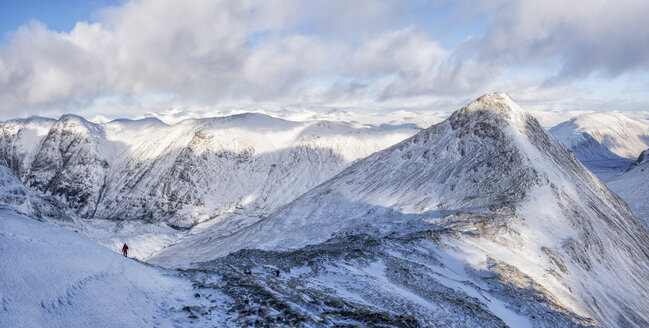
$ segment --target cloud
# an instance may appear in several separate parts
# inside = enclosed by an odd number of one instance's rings
[[[382,78],[398,73],[403,78],[422,76],[439,65],[445,53],[437,44],[411,28],[383,33],[366,41],[366,36],[382,29],[388,21],[397,20],[396,11],[405,12],[404,2],[387,1],[377,5],[372,1],[359,1],[352,6],[343,2],[275,0],[268,2],[195,1],[188,3],[166,0],[134,0],[121,6],[104,10],[96,23],[79,22],[70,33],[56,33],[37,22],[21,28],[0,52],[1,67],[9,67],[0,74],[0,108],[5,111],[15,111],[24,107],[85,105],[99,97],[115,95],[132,96],[160,93],[168,93],[208,103],[234,98],[267,101],[287,99],[321,101],[336,94],[330,90],[342,84],[349,75],[359,74],[359,79]],[[351,37],[364,40],[355,50],[352,44],[330,37],[329,32],[348,30]],[[317,30],[303,36],[302,30],[307,23]]]
[[[490,13],[489,27],[484,37],[479,39],[476,46],[485,62],[512,63],[523,65],[543,65],[557,63],[558,71],[549,78],[549,82],[561,80],[583,78],[595,73],[601,73],[613,77],[635,69],[647,69],[649,65],[649,30],[645,27],[649,19],[649,2],[641,0],[586,0],[570,1],[556,0],[534,1],[495,1],[483,2],[483,10]]]
[[[333,61],[337,58],[340,53],[346,51],[345,47],[325,43],[313,37],[295,36],[286,37],[268,40],[254,49],[245,60],[241,76],[246,87],[241,90],[239,96],[243,97],[247,96],[259,99],[271,99],[283,94],[290,94],[303,82],[311,78],[327,74]]]
[[[4,67],[2,71],[0,100],[5,106],[50,104],[62,99],[81,97],[94,92],[97,81],[105,76],[102,71],[103,67],[97,63],[96,59],[88,55],[87,51],[73,43],[67,35],[56,33],[46,29],[42,24],[35,22],[18,30],[13,39],[11,45],[0,53]]]
[[[185,3],[171,0],[132,0],[121,5],[101,10],[95,22],[80,22],[68,33],[53,32],[41,23],[33,22],[19,28],[7,44],[0,47],[0,114],[5,118],[25,113],[85,110],[90,107],[106,109],[106,98],[111,105],[141,112],[157,105],[217,106],[264,103],[274,103],[279,108],[289,106],[362,106],[373,108],[414,104],[451,104],[497,88],[529,100],[550,97],[552,102],[573,98],[584,91],[569,84],[598,75],[612,77],[632,72],[646,72],[649,67],[649,31],[644,25],[649,19],[649,2],[632,0],[608,1],[524,1],[486,0],[479,2],[438,0],[434,10],[450,6],[449,15],[457,15],[457,25],[447,25],[449,35],[461,30],[468,20],[484,17],[484,25],[469,35],[459,35],[454,48],[443,48],[428,30],[427,16],[415,12],[425,0],[404,1],[282,0],[254,1],[197,0]]]
[[[351,58],[350,73],[361,78],[376,78],[392,74],[396,74],[406,77],[416,77],[438,69],[448,57],[447,51],[439,47],[438,43],[430,39],[424,34],[411,27],[405,29],[387,32],[367,41],[354,52]]]

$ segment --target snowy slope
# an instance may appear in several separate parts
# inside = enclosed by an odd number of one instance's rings
[[[628,203],[636,217],[642,221],[645,226],[649,227],[649,149],[641,153],[637,160],[629,167],[628,171],[612,180],[607,182],[607,186],[621,197]]]
[[[633,120],[617,112],[609,111],[607,112],[598,112],[577,116],[550,129],[550,133],[558,139],[582,161],[625,158],[633,160],[644,150],[649,146],[649,126],[645,122]]]
[[[221,313],[214,311],[212,315],[202,317],[200,323],[188,317],[194,313],[189,310],[183,311],[184,307],[207,306],[205,299],[193,297],[195,292],[189,282],[177,277],[171,272],[148,266],[126,258],[98,245],[86,237],[25,217],[5,208],[0,208],[0,326],[8,328],[19,327],[184,327],[196,322],[198,326],[209,326],[222,322]]]
[[[394,146],[363,159],[260,222],[224,238],[208,238],[193,241],[194,253],[182,259],[172,246],[155,255],[150,261],[168,266],[182,265],[190,261],[203,261],[226,255],[239,261],[247,258],[246,252],[232,253],[245,248],[267,249],[252,266],[267,262],[277,266],[293,260],[291,271],[302,262],[312,271],[318,260],[296,254],[305,245],[323,251],[331,237],[343,244],[343,260],[358,257],[344,272],[344,276],[361,276],[369,286],[360,288],[376,295],[379,286],[396,285],[404,290],[393,295],[409,294],[407,303],[416,300],[430,305],[427,310],[418,307],[417,314],[429,311],[462,311],[463,316],[479,321],[484,315],[470,309],[486,307],[471,297],[472,293],[486,293],[499,300],[533,326],[580,326],[595,323],[611,326],[648,326],[649,260],[649,232],[633,216],[627,205],[611,192],[568,151],[505,94],[497,93],[484,96],[454,113],[449,119]],[[437,300],[431,284],[455,290],[462,300],[471,300],[463,310],[453,310],[454,298]],[[351,236],[360,233],[369,235],[388,247],[374,252],[355,247]],[[458,259],[457,278],[449,278],[450,273],[435,275],[426,270],[413,272],[411,266],[428,266],[433,271],[442,270],[446,258]],[[378,255],[406,260],[374,264],[375,279],[368,282],[366,270]],[[381,299],[356,294],[357,298],[377,306]],[[447,319],[428,316],[424,325],[441,324]],[[504,320],[509,315],[490,308],[489,314]],[[413,250],[423,258],[417,264],[407,258]],[[402,304],[395,295],[394,304]]]
[[[125,241],[132,247],[131,255],[139,259],[147,258],[155,251],[175,242],[183,237],[184,233],[170,227],[163,222],[151,224],[139,221],[118,221],[95,219],[86,219],[82,220],[64,203],[55,197],[45,195],[25,187],[19,179],[6,167],[0,164],[0,204],[33,218],[44,221],[75,231],[80,232],[94,239],[104,246],[110,249],[119,250]]]

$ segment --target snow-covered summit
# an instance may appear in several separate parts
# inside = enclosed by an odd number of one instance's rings
[[[37,141],[37,146],[31,146],[33,153],[28,158],[32,159],[26,171],[18,172],[22,181],[29,187],[44,194],[56,196],[81,216],[88,216],[94,213],[99,196],[110,162],[114,147],[106,141],[104,129],[99,125],[92,123],[77,115],[68,114],[63,116],[52,125],[46,135],[38,140],[34,139],[32,142]],[[12,143],[12,138],[8,135],[4,142]]]
[[[117,124],[136,126],[153,126],[151,125],[158,126],[167,126],[167,124],[155,117],[148,117],[146,118],[136,119],[118,118],[102,124],[103,126]]]
[[[361,160],[256,224],[223,238],[195,240],[193,251],[188,258],[182,259],[170,248],[159,253],[150,261],[171,266],[186,264],[180,262],[206,260],[248,248],[259,248],[274,251],[290,251],[309,245],[316,248],[332,238],[362,234],[394,241],[422,231],[435,231],[430,240],[417,242],[413,239],[411,249],[435,249],[449,257],[463,259],[469,268],[497,274],[493,263],[507,267],[507,274],[497,273],[504,283],[520,284],[515,271],[526,277],[526,284],[567,312],[589,318],[604,326],[641,326],[649,324],[649,317],[645,310],[649,305],[649,258],[645,251],[649,246],[649,232],[633,216],[624,202],[609,190],[578,161],[564,146],[546,132],[533,117],[512,106],[503,94],[492,94],[453,114],[448,120],[427,129],[404,141]],[[392,267],[395,272],[403,269]]]
[[[260,113],[241,113],[228,116],[203,119],[193,119],[189,121],[218,122],[223,125],[245,127],[251,129],[284,129],[294,127],[300,123],[285,120]]]
[[[513,118],[513,115],[520,115],[525,112],[520,106],[513,101],[509,95],[503,92],[495,92],[486,94],[474,100],[464,107],[455,112],[457,114],[485,110],[490,110],[495,111],[504,116],[511,117]]]
[[[67,133],[74,133],[86,135],[95,135],[100,137],[104,134],[103,130],[100,125],[93,123],[78,115],[72,114],[65,114],[60,117],[55,123],[53,128],[56,131],[64,131]]]

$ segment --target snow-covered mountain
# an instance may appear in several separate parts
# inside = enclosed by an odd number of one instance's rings
[[[27,186],[48,195],[55,195],[70,206],[76,213],[83,217],[92,217],[96,209],[102,188],[104,184],[108,173],[110,156],[113,151],[112,145],[106,142],[105,133],[101,127],[91,123],[76,115],[65,115],[55,122],[46,135],[38,144],[38,149],[34,154],[27,173],[22,177]]]
[[[353,161],[393,144],[414,133],[413,128],[390,131],[356,127],[349,124],[325,122],[298,123],[281,120],[258,114],[244,114],[225,118],[186,121],[157,131],[155,137],[129,147],[128,151],[117,157],[115,167],[103,193],[96,216],[102,218],[138,218],[153,221],[162,216],[174,226],[185,227],[225,214],[236,212],[251,216],[267,214],[342,170]]]
[[[649,325],[649,253],[649,231],[634,217],[627,205],[581,164],[561,143],[549,135],[533,117],[523,111],[504,93],[487,94],[459,110],[447,120],[389,148],[361,160],[259,222],[226,237],[203,235],[160,251],[149,261],[171,267],[226,256],[212,262],[193,265],[193,272],[217,272],[218,281],[198,273],[194,278],[207,284],[222,284],[231,297],[251,297],[256,312],[289,307],[281,316],[334,324],[343,318],[365,318],[358,313],[367,314],[373,324],[410,320],[389,313],[410,313],[416,325],[549,327],[572,326],[642,327]],[[245,276],[251,269],[255,274],[253,278]]]
[[[649,148],[640,154],[636,161],[632,163],[627,171],[621,175],[607,182],[607,186],[625,200],[629,205],[638,219],[639,219],[649,228]]]
[[[81,216],[88,217],[92,215],[96,207],[109,165],[108,160],[111,152],[111,145],[106,142],[105,134],[102,128],[76,115],[64,115],[58,120],[35,117],[12,120],[0,124],[0,164],[7,166],[27,186],[43,194],[54,196]]]
[[[583,164],[603,181],[607,182],[625,172],[628,167],[643,150],[649,147],[649,124],[643,121],[635,120],[613,111],[584,114],[562,123],[552,128],[550,132],[578,157]]]
[[[578,116],[560,124],[550,129],[550,133],[558,139],[582,161],[588,161],[606,159],[624,158],[633,160],[644,150],[649,147],[649,126],[644,122],[633,120],[617,112],[608,111],[591,113]]]
[[[42,220],[60,220],[72,222],[77,216],[70,210],[68,206],[52,196],[45,196],[24,186],[11,170],[4,165],[0,165],[0,204],[11,205],[11,208],[30,217]]]
[[[46,195],[51,195],[71,207],[80,217],[116,220],[144,220],[148,222],[165,222],[176,227],[188,228],[200,222],[234,213],[247,217],[255,217],[269,213],[337,173],[354,161],[393,144],[417,132],[415,128],[382,129],[350,124],[319,121],[305,122],[290,122],[259,114],[243,114],[221,118],[188,120],[169,126],[156,119],[118,120],[103,124],[95,124],[75,115],[66,115],[57,120],[36,117],[9,121],[0,124],[0,163],[10,168],[25,185]]]

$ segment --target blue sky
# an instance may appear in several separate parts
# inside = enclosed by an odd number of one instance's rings
[[[309,1],[292,0],[244,1],[101,0],[21,1],[0,1],[0,119],[34,114],[56,116],[69,111],[89,117],[94,115],[135,117],[152,112],[181,108],[186,111],[221,112],[230,108],[307,108],[321,110],[342,109],[351,111],[453,109],[482,93],[505,90],[523,106],[537,110],[570,111],[598,110],[649,111],[649,2],[636,0],[560,1],[457,0]]]
[[[45,23],[50,30],[66,32],[72,30],[77,21],[88,21],[93,17],[94,13],[103,8],[109,6],[116,6],[124,2],[123,0],[60,0],[54,1],[32,0],[2,0],[0,3],[0,31],[2,31],[2,43],[7,43],[11,33],[21,26],[26,24],[33,19]]]

